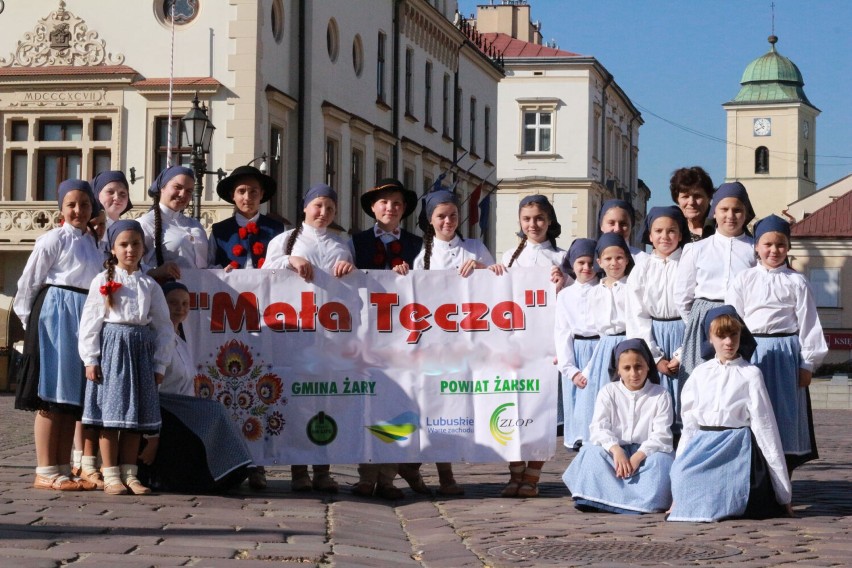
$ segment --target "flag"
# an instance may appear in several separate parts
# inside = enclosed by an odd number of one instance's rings
[[[478,207],[480,232],[481,230],[481,236],[484,236],[487,230],[490,214],[490,202],[493,191],[488,193],[480,203]]]
[[[477,185],[471,194],[468,200],[468,220],[469,230],[473,231],[473,229],[479,221],[479,205],[482,188],[484,182]]]

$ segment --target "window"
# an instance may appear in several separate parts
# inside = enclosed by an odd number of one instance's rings
[[[155,148],[156,160],[152,174],[150,179],[154,179],[158,173],[167,167],[167,157],[169,148],[171,148],[171,161],[172,165],[180,165],[189,166],[191,157],[191,148],[179,145],[180,135],[181,129],[180,118],[176,117],[172,119],[171,137],[169,140],[168,123],[168,117],[157,117],[155,120]]]
[[[424,194],[430,191],[434,182],[432,178],[428,176],[424,176],[423,185],[423,192]]]
[[[387,161],[383,158],[376,158],[375,167],[375,182],[377,185],[379,181],[387,177]]]
[[[385,62],[386,34],[379,32],[378,35],[377,58],[377,102],[384,103],[386,98],[385,85],[385,72],[386,74]]]
[[[336,62],[339,51],[339,37],[338,28],[335,19],[333,18],[329,20],[327,28],[327,49],[329,57],[332,62]]]
[[[353,233],[361,230],[360,222],[361,218],[360,197],[362,193],[363,179],[364,153],[357,149],[353,149],[351,159],[351,180],[350,178],[351,193],[350,231]]]
[[[82,121],[39,121],[39,141],[78,141],[82,140]]]
[[[490,124],[491,118],[491,110],[489,106],[486,106],[484,110],[484,158],[486,162],[490,162],[491,128]]]
[[[82,150],[43,150],[38,152],[38,165],[36,195],[36,200],[43,201],[55,201],[57,197],[57,190],[59,185],[63,180],[72,178],[81,179]]]
[[[28,121],[12,121],[10,131],[11,129],[11,141],[27,141],[29,137],[29,128]]]
[[[769,174],[769,152],[767,147],[762,146],[755,149],[755,174]]]
[[[333,189],[337,189],[338,157],[338,148],[337,141],[331,138],[326,138],[325,165],[325,183]]]
[[[803,174],[806,179],[810,178],[809,177],[809,154],[807,149],[805,149],[803,155]]]
[[[92,124],[92,140],[97,141],[110,141],[112,138],[112,120],[94,120]]]
[[[352,48],[353,68],[356,76],[360,77],[363,70],[363,44],[360,35],[356,34],[354,39]]]
[[[283,38],[284,26],[284,13],[282,0],[273,0],[271,10],[271,23],[273,36],[276,43],[281,43]]]
[[[90,170],[94,176],[101,172],[111,170],[111,154],[110,150],[94,150],[92,153],[92,165]]]
[[[453,122],[453,136],[457,138],[459,144],[463,144],[462,135],[460,131],[462,127],[462,119],[463,103],[462,105],[463,97],[463,90],[460,88],[455,88]]]
[[[552,134],[552,112],[548,111],[527,111],[523,113],[523,122],[524,126],[523,137],[523,153],[550,153],[552,150],[551,138]]]
[[[164,22],[170,24],[172,20],[172,9],[174,6],[174,25],[184,25],[195,19],[199,11],[199,0],[163,0],[161,7]]]
[[[809,272],[809,277],[815,300],[817,306],[823,308],[836,308],[840,307],[839,301],[840,293],[840,269],[836,268],[811,268]]]
[[[405,112],[406,116],[413,116],[412,102],[413,98],[412,79],[413,68],[412,70],[414,53],[412,49],[407,49],[405,56]]]
[[[27,189],[27,173],[28,159],[27,152],[23,150],[11,151],[11,188],[12,190],[11,197],[13,201],[24,201],[28,200]]]
[[[443,115],[442,118],[442,136],[449,137],[450,106],[450,75],[445,73],[443,81],[442,102]]]
[[[475,155],[477,150],[476,145],[476,103],[477,101],[475,97],[470,97],[470,119],[469,123],[470,141],[470,152]]]
[[[425,93],[425,102],[424,115],[425,125],[427,128],[431,128],[432,122],[432,62],[426,62],[425,67],[425,75],[424,79]]]

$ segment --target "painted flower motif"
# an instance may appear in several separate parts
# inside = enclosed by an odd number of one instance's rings
[[[239,228],[238,229],[238,235],[241,240],[243,240],[247,238],[248,232],[246,228],[245,227],[241,227]]]
[[[246,253],[246,248],[241,244],[235,244],[232,248],[232,254],[235,256],[244,256]]]
[[[243,435],[247,440],[252,441],[258,440],[262,436],[263,430],[260,421],[254,417],[249,417],[244,423],[241,430]]]
[[[247,410],[251,408],[254,402],[254,398],[250,391],[242,391],[237,394],[236,403],[237,401],[237,406],[244,410]]]
[[[270,373],[264,375],[258,379],[256,386],[256,392],[262,402],[267,405],[274,404],[281,396],[283,389],[283,385],[281,379],[275,374]]]
[[[266,417],[266,430],[269,435],[278,435],[282,432],[286,422],[282,414],[275,410]]]
[[[196,396],[200,398],[211,399],[214,391],[213,383],[207,375],[199,374],[194,377],[194,385]]]
[[[259,229],[256,223],[254,222],[249,222],[246,226],[245,228],[248,234],[256,235],[259,233]]]
[[[252,252],[255,256],[259,256],[263,254],[265,250],[265,245],[261,242],[255,242],[252,246]]]
[[[247,345],[235,339],[232,339],[221,346],[216,359],[216,365],[219,372],[228,377],[239,377],[244,375],[249,372],[253,364],[253,359]]]
[[[112,294],[121,288],[122,284],[118,282],[114,281],[108,281],[100,287],[100,293],[105,296]]]
[[[221,404],[227,408],[231,408],[233,405],[233,396],[230,392],[226,391],[222,391],[217,395],[217,399]]]

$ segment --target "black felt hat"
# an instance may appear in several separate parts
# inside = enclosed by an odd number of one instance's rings
[[[274,179],[252,166],[245,165],[237,167],[229,175],[218,182],[216,189],[217,194],[225,201],[232,204],[234,203],[233,195],[237,184],[240,178],[247,177],[252,177],[258,181],[263,191],[263,196],[260,203],[266,203],[276,192],[277,187]]]
[[[393,178],[386,178],[379,181],[376,186],[361,195],[360,200],[363,211],[370,217],[376,218],[372,210],[372,205],[383,196],[392,192],[398,192],[402,194],[405,204],[405,210],[401,218],[405,218],[415,211],[417,204],[417,196],[415,192],[405,188],[401,182]]]

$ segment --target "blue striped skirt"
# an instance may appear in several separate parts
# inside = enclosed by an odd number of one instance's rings
[[[680,319],[667,321],[654,319],[652,322],[652,333],[655,341],[663,353],[664,358],[670,360],[674,352],[683,345],[685,326],[684,322]],[[660,374],[661,385],[668,391],[672,399],[673,408],[679,413],[680,403],[680,392],[678,386],[679,381],[678,374],[671,376],[667,374]],[[680,429],[678,424],[676,433],[679,433]]]
[[[625,334],[618,335],[603,335],[595,346],[588,364],[590,369],[586,387],[582,389],[575,389],[573,404],[570,421],[566,421],[564,436],[564,444],[568,447],[572,447],[578,441],[584,443],[589,439],[589,427],[593,417],[595,402],[598,394],[603,387],[613,380],[615,370],[613,366],[613,351],[618,344],[625,339]]]
[[[85,368],[79,355],[78,346],[79,327],[86,295],[69,289],[51,286],[46,292],[38,322],[40,361],[38,396],[43,402],[82,406],[85,383]]]
[[[610,452],[597,445],[588,444],[583,446],[563,475],[563,480],[571,492],[577,506],[611,512],[632,514],[662,512],[671,507],[672,499],[670,480],[670,472],[674,458],[673,453],[657,452],[646,458],[636,473],[629,478],[623,479],[616,477],[614,461]],[[622,446],[629,458],[640,448],[639,443]]]
[[[800,363],[800,343],[797,335],[777,337],[755,337],[757,347],[751,362],[760,368],[772,404],[782,443],[784,453],[798,465],[818,457],[813,439],[813,430],[812,417],[809,411],[809,390],[798,386],[798,374]]]
[[[571,431],[570,425],[574,412],[576,401],[577,393],[581,391],[573,382],[572,377],[567,377],[561,376],[562,392],[562,397],[566,418],[565,422],[569,425],[569,431]],[[591,359],[595,348],[599,342],[599,338],[589,339],[575,338],[573,343],[575,362],[575,366],[582,370],[588,363]],[[581,438],[573,438],[574,434],[566,430],[563,440],[565,446],[573,449],[574,443]]]
[[[105,323],[101,333],[101,352],[100,363],[103,378],[100,384],[87,380],[82,423],[105,428],[125,429],[143,432],[157,432],[161,424],[158,393],[154,375],[154,331],[148,326]]]

